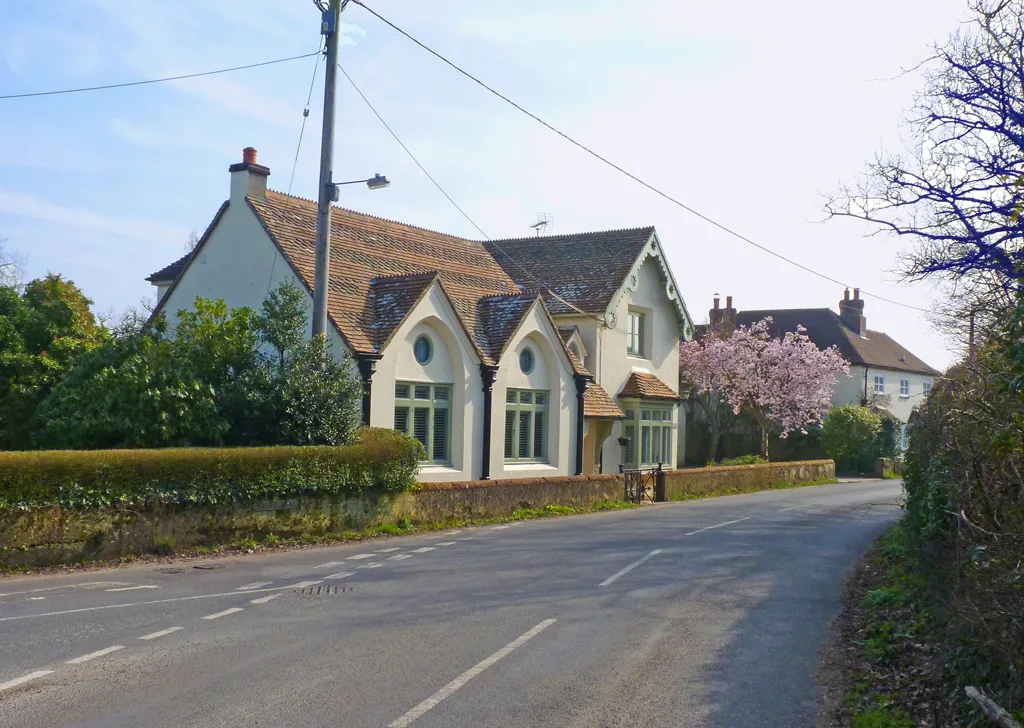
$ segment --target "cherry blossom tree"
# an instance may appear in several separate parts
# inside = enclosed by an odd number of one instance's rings
[[[731,405],[735,414],[749,413],[761,429],[761,455],[768,459],[768,433],[774,429],[783,437],[794,431],[806,432],[807,426],[822,422],[830,404],[837,375],[850,376],[849,364],[833,346],[822,351],[808,338],[801,327],[780,337],[773,337],[770,332],[771,316],[750,326],[737,328],[727,337],[712,333],[696,341],[681,344],[679,357],[682,381],[702,404],[716,396]]]

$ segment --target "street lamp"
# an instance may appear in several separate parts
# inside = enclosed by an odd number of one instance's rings
[[[385,188],[389,186],[390,182],[387,177],[376,173],[373,178],[342,182],[330,182],[331,194],[331,199],[335,202],[339,201],[340,197],[340,192],[338,188],[343,185],[358,184],[365,183],[370,190],[376,190]]]

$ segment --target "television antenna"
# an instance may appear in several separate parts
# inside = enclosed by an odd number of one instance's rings
[[[550,232],[554,226],[554,220],[553,216],[547,213],[537,213],[537,222],[528,226],[535,230],[537,236]]]

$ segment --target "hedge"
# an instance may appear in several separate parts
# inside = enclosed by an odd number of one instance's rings
[[[182,448],[125,450],[0,452],[0,508],[23,509],[57,504],[64,508],[95,509],[119,504],[145,507],[156,505],[213,505],[288,498],[304,495],[354,497],[369,493],[397,493],[412,487],[422,448],[419,442],[401,433],[384,429],[363,429],[353,445],[334,447]]]

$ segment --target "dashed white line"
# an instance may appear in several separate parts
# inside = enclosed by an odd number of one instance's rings
[[[183,629],[183,627],[173,627],[166,629],[137,638],[140,640],[150,640],[159,638]]]
[[[301,589],[321,583],[319,580],[312,580],[310,581],[304,581],[282,588],[288,590]]]
[[[348,557],[348,560],[360,560],[373,557],[373,553],[364,553],[362,554],[358,554]]]
[[[334,568],[341,565],[345,562],[337,561],[331,561],[312,568],[317,569],[325,569]]]
[[[75,658],[66,662],[66,664],[81,664],[117,651],[124,649],[124,645],[116,645],[104,649]]]
[[[280,592],[255,599],[250,601],[251,604],[265,604],[272,600],[277,598],[281,596]]]
[[[794,510],[801,509],[817,505],[816,503],[810,503],[806,504],[800,505],[779,510],[780,513]]]
[[[39,670],[0,684],[0,691],[8,690],[38,678],[52,673],[54,670]]]
[[[325,577],[325,579],[332,580],[336,580],[346,578],[353,575],[355,572],[348,571],[346,572],[339,572]]]
[[[159,589],[163,587],[156,585],[141,585],[137,586],[121,587],[115,588],[111,588],[104,590],[107,592],[122,592],[127,591],[142,590]]]
[[[457,677],[434,694],[391,723],[387,728],[406,728],[419,718],[485,670],[512,652],[556,622],[555,618],[543,621],[518,638]]]
[[[249,590],[258,589],[262,587],[267,586],[273,582],[253,582],[236,588],[236,591],[244,591]]]
[[[648,554],[617,572],[610,577],[599,584],[600,588],[609,585],[630,571],[654,556],[662,552],[662,549],[655,549]]]
[[[45,597],[37,596],[35,597],[28,597],[27,600],[33,601],[44,600],[47,598]]]
[[[389,553],[400,550],[400,548],[398,547],[390,547],[388,548],[381,549],[375,552],[379,554],[388,553]]]
[[[450,541],[446,542],[441,542],[436,545],[438,546],[449,546],[454,545],[458,542],[454,541]]]
[[[411,554],[397,554],[397,555],[389,557],[389,560],[401,560],[411,558]]]
[[[427,546],[416,549],[412,550],[411,554],[412,553],[426,553],[435,550],[437,547]]]
[[[32,589],[12,592],[0,593],[0,597],[7,597],[21,594],[45,592],[66,589],[87,588],[94,587],[128,585],[128,582],[108,581],[98,581],[96,582],[88,582],[79,584],[58,586]]]
[[[361,569],[368,569],[377,568],[383,565],[378,562],[372,562],[365,564],[360,565],[356,568]]]
[[[691,536],[706,531],[741,522],[749,519],[752,517],[745,517],[709,526],[684,534],[686,536]]]
[[[213,620],[225,616],[239,612],[243,611],[243,608],[237,607],[233,607],[220,612],[209,615],[202,617],[202,619],[207,620]]]

